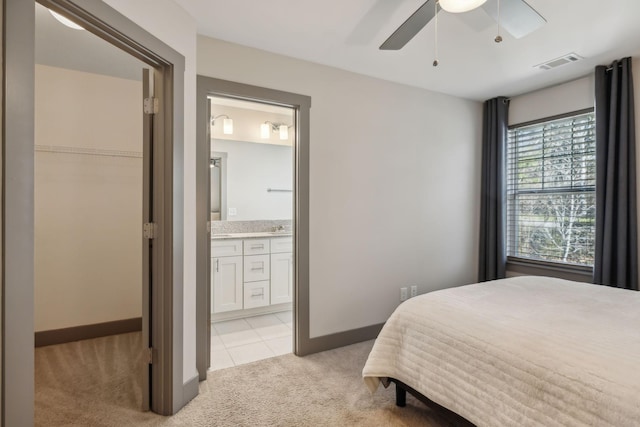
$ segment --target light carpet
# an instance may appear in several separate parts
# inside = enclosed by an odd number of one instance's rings
[[[406,408],[396,408],[393,388],[381,389],[372,396],[361,379],[361,371],[374,341],[369,341],[304,357],[285,355],[227,369],[209,372],[208,379],[200,384],[200,394],[176,415],[164,417],[148,412],[141,412],[141,374],[142,358],[140,333],[131,333],[46,347],[36,348],[36,365],[35,426],[276,426],[421,426],[438,427],[456,425],[441,413],[432,411],[409,395]]]

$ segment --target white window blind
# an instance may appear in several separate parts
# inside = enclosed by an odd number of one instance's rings
[[[595,233],[595,187],[596,181],[595,122],[594,113],[591,111],[511,128],[508,134],[507,159],[507,256],[549,262],[593,266]]]

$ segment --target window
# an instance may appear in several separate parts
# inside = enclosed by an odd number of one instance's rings
[[[596,167],[595,140],[595,120],[593,110],[509,128],[507,154],[507,256],[515,258],[581,266],[593,266],[595,246],[595,189]]]

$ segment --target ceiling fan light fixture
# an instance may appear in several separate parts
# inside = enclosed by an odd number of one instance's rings
[[[439,0],[439,3],[442,9],[448,12],[453,13],[461,13],[470,11],[480,6],[486,2],[486,0]]]

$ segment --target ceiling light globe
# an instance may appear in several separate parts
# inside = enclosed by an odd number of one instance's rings
[[[71,20],[63,16],[58,13],[51,10],[49,10],[49,11],[54,18],[64,25],[70,28],[77,30],[84,30],[84,28]]]
[[[486,0],[439,0],[439,3],[442,9],[448,12],[453,13],[460,13],[469,11],[474,9],[480,6],[486,2]]]

